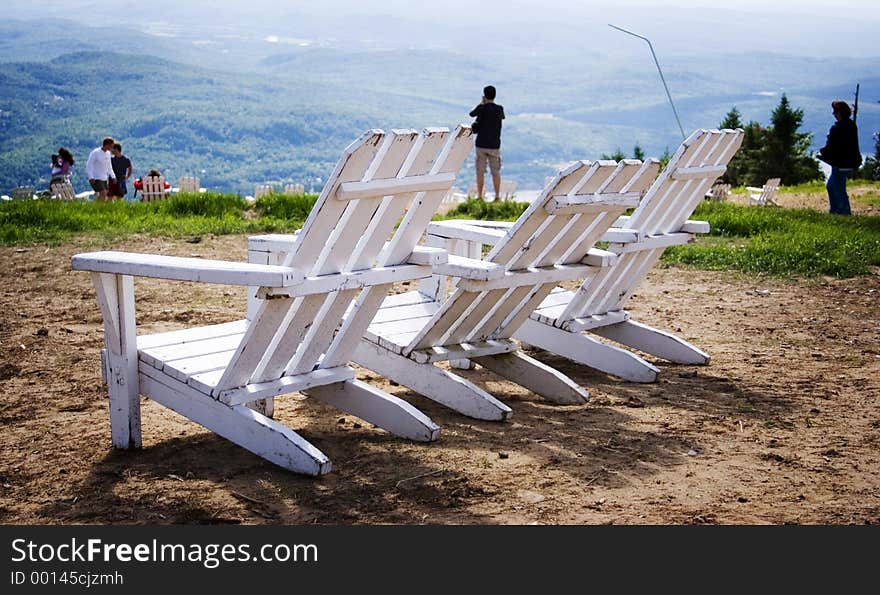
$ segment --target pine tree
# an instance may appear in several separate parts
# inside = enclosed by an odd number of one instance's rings
[[[740,148],[729,163],[722,180],[735,186],[743,186],[752,183],[752,172],[755,168],[756,151],[763,145],[763,131],[759,123],[752,121],[747,125],[743,124],[739,110],[734,106],[726,115],[718,128],[725,129],[744,129],[744,139]]]
[[[625,154],[622,151],[618,146],[613,154],[610,155],[606,154],[601,154],[600,158],[604,160],[609,160],[620,161],[626,158]]]
[[[769,178],[779,177],[782,184],[791,185],[822,178],[821,170],[817,160],[808,154],[809,148],[812,141],[812,134],[797,132],[803,121],[803,109],[793,109],[787,96],[783,94],[778,105],[771,115],[772,126],[765,132],[763,145],[758,154],[758,162],[753,164],[753,170],[757,177],[751,179],[749,183],[762,184]]]
[[[645,152],[637,142],[633,149],[633,159],[644,160],[645,158]]]
[[[859,172],[859,177],[870,180],[880,181],[880,132],[876,132],[873,136],[875,140],[875,154],[866,158],[864,164]]]
[[[720,124],[720,129],[734,129],[743,128],[743,124],[741,118],[741,114],[735,105],[726,115],[724,119]]]

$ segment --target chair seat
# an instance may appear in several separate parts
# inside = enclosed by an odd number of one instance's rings
[[[141,336],[137,337],[138,352],[140,361],[206,394],[211,394],[241,341],[247,327],[247,320],[239,320],[233,322]]]
[[[532,313],[530,318],[538,322],[573,332],[578,332],[618,323],[629,319],[629,314],[623,310],[613,311],[560,322],[559,318],[568,306],[574,296],[575,292],[556,287]]]
[[[439,309],[440,303],[416,290],[405,293],[389,296],[384,300],[379,310],[369,326],[365,336],[369,341],[382,345],[398,354],[402,353],[404,349]]]
[[[390,296],[386,298],[365,334],[366,339],[398,354],[402,354],[412,341],[431,319],[441,306],[439,302],[417,291]],[[516,343],[507,339],[499,339],[478,342],[452,343],[413,351],[408,356],[419,363],[428,363],[511,352],[516,350]]]

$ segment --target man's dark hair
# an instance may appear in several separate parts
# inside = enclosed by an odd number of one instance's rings
[[[494,100],[496,96],[496,90],[494,86],[490,85],[483,88],[483,95],[489,100]]]
[[[115,142],[115,140],[111,137],[105,137],[102,142],[102,147],[104,147],[110,145],[112,146]]]
[[[851,109],[848,104],[844,101],[837,100],[832,102],[832,108],[834,112],[839,114],[846,119],[850,118],[852,113]]]
[[[122,146],[121,144],[117,142],[118,143],[114,143],[113,148],[114,149],[121,152],[122,150]]]

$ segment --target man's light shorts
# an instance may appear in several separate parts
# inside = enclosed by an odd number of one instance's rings
[[[485,172],[487,161],[492,175],[500,174],[502,162],[500,149],[491,149],[476,147],[476,170],[479,172]]]

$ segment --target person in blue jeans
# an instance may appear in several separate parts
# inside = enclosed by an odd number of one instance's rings
[[[848,195],[846,189],[847,180],[862,163],[862,158],[859,147],[857,125],[850,119],[852,112],[847,102],[837,100],[832,102],[832,112],[836,120],[829,132],[825,146],[819,150],[817,157],[832,167],[826,186],[829,198],[829,212],[833,214],[850,215],[851,211]]]

